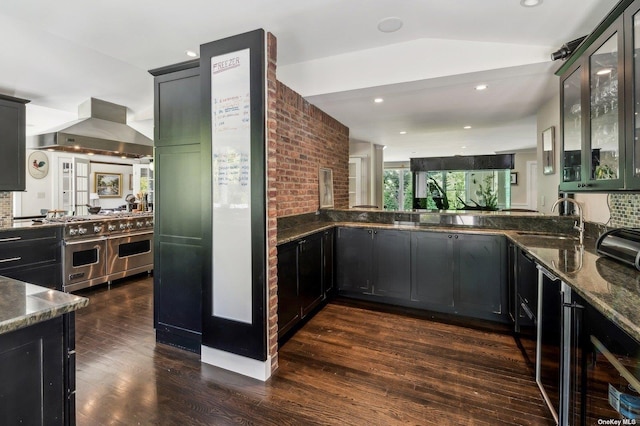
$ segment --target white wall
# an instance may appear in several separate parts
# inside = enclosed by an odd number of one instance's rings
[[[537,210],[546,214],[550,214],[552,205],[558,199],[558,188],[560,181],[559,159],[560,157],[559,134],[560,112],[560,100],[558,94],[541,107],[537,115],[537,152],[538,174],[538,197]],[[549,175],[544,175],[542,166],[542,132],[552,126],[554,127],[555,139],[554,173]]]
[[[349,140],[349,157],[356,157],[361,159],[361,196],[360,205],[376,205],[382,208],[383,200],[383,173],[384,163],[383,152],[384,146],[363,141]]]
[[[57,191],[59,180],[58,159],[78,157],[90,160],[90,191],[94,192],[95,183],[94,178],[94,172],[115,173],[122,174],[122,196],[117,198],[100,198],[99,205],[104,208],[114,208],[126,204],[125,197],[134,191],[129,189],[132,185],[131,178],[133,174],[133,163],[140,163],[140,160],[123,159],[106,156],[75,155],[70,153],[41,151],[46,155],[49,162],[49,172],[43,179],[34,179],[28,172],[26,173],[25,192],[14,192],[13,209],[13,216],[31,216],[40,215],[40,209],[59,209]],[[27,149],[26,158],[35,150]],[[31,166],[27,163],[26,168]]]
[[[519,151],[515,153],[514,168],[512,171],[517,173],[517,185],[511,185],[511,208],[530,208],[530,194],[528,194],[528,185],[527,162],[533,161],[537,161],[537,152],[535,148],[528,151]]]

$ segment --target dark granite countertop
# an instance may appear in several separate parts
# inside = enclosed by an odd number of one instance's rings
[[[640,276],[640,272],[631,267],[597,255],[595,251],[595,239],[587,238],[582,249],[578,243],[576,232],[566,233],[535,233],[530,230],[486,228],[480,228],[472,226],[425,226],[410,222],[382,223],[317,221],[297,225],[278,231],[278,245],[324,230],[340,226],[421,231],[496,234],[504,235],[531,255],[542,265],[569,285],[582,297],[634,338],[640,341]]]
[[[82,297],[57,291],[5,277],[0,276],[0,334],[6,333],[33,325],[82,308],[88,305],[89,299]]]
[[[63,226],[63,223],[41,222],[35,222],[32,220],[16,220],[12,221],[0,222],[0,232],[3,231],[25,229],[31,229],[45,227],[58,227]]]
[[[585,239],[584,248],[579,247],[578,240],[541,237],[515,233],[508,233],[509,238],[529,253],[543,266],[573,288],[577,293],[635,339],[640,340],[640,280],[640,272],[634,268],[605,257],[598,256],[595,251],[595,239]]]

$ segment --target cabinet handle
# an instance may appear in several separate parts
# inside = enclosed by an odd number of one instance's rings
[[[456,234],[454,238],[457,239],[458,239],[459,236],[457,235]]]
[[[10,262],[17,261],[21,260],[21,257],[14,257],[12,258],[0,259],[0,263],[5,263]]]
[[[1,237],[0,242],[7,242],[20,240],[23,238],[20,236],[16,237],[2,238]]]
[[[448,238],[451,239],[452,237],[452,235],[448,235]]]

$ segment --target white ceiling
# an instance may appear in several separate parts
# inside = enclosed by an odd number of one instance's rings
[[[350,128],[351,138],[386,145],[385,160],[394,161],[423,156],[492,153],[536,146],[535,112],[557,92],[556,64],[548,56],[564,43],[589,33],[618,1],[614,0],[544,0],[540,6],[524,9],[518,0],[247,0],[226,1],[212,0],[113,0],[102,2],[79,0],[1,0],[0,7],[0,93],[31,99],[27,112],[27,134],[36,134],[77,117],[77,106],[90,96],[128,106],[130,124],[152,138],[153,81],[147,70],[190,59],[184,55],[187,49],[198,51],[198,45],[261,27],[278,38],[278,78]],[[376,25],[381,19],[394,16],[403,19],[403,27],[395,33],[380,33]],[[480,93],[472,88],[479,83],[489,84],[489,89]],[[374,97],[383,97],[384,103],[373,104]]]

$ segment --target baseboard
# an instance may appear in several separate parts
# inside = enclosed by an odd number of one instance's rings
[[[202,345],[201,348],[201,361],[211,365],[265,382],[271,375],[271,360],[268,356],[266,361],[260,361],[216,349]]]

